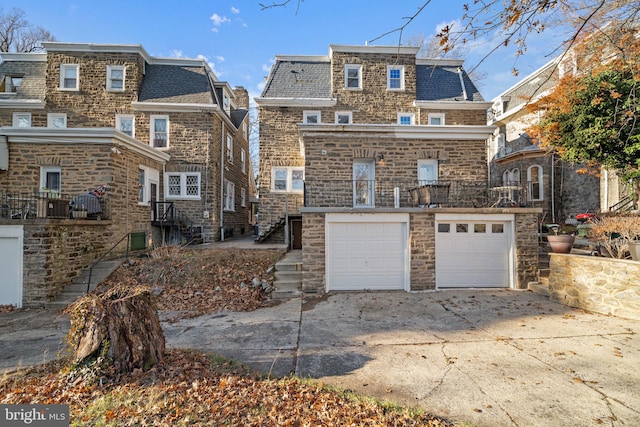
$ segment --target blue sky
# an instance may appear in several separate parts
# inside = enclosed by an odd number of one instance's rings
[[[275,55],[327,55],[329,44],[351,44],[360,45],[400,26],[423,4],[423,0],[408,0],[392,2],[379,0],[306,0],[297,8],[298,0],[292,0],[288,6],[263,10],[259,5],[260,0],[230,0],[146,1],[124,0],[99,1],[91,0],[4,0],[1,6],[5,13],[16,7],[24,10],[29,21],[48,30],[61,42],[140,44],[153,56],[181,57],[205,57],[220,80],[229,82],[230,86],[245,86],[252,96],[258,96]],[[430,37],[441,25],[462,18],[464,0],[433,0],[405,30],[403,38],[420,33]],[[501,49],[479,67],[484,76],[479,85],[485,99],[490,99],[519,81],[511,72],[515,60],[512,51]],[[531,40],[527,54],[516,62],[521,78],[550,60],[553,32],[547,31],[543,36]],[[471,69],[494,45],[480,40],[469,51],[464,68]],[[376,41],[374,45],[393,45],[398,43],[398,32]],[[261,0],[270,5],[273,0]]]

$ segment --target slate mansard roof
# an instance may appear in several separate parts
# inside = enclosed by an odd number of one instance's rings
[[[29,54],[1,53],[2,61],[0,64],[0,81],[3,81],[6,75],[22,77],[22,82],[17,93],[8,93],[0,92],[0,99],[13,100],[44,100],[46,89],[46,56],[41,54]]]
[[[146,67],[146,72],[139,95],[139,102],[146,102],[183,103],[204,104],[211,104],[215,103],[208,75],[205,67],[170,65],[164,65],[148,64]]]
[[[484,101],[482,96],[467,74],[460,66],[442,65],[425,65],[416,64],[416,100],[421,101]],[[463,88],[461,81],[461,77],[464,84]]]
[[[326,99],[331,97],[331,64],[328,57],[311,57],[301,59],[285,57],[276,58],[276,59],[267,82],[263,91],[262,97],[269,98],[299,98],[303,99],[307,98],[311,99],[315,98]]]

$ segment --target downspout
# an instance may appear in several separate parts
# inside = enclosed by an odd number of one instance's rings
[[[457,71],[459,77],[463,95],[463,100],[468,100],[467,93],[464,82],[463,77],[462,67],[458,67]]]
[[[604,186],[603,190],[604,194],[601,201],[602,206],[600,207],[600,211],[603,211],[603,206],[606,211],[610,210],[609,209],[609,186],[608,184],[609,180],[608,173],[608,169],[604,168],[604,182],[603,186]]]
[[[220,225],[221,241],[224,241],[224,221],[223,221],[225,197],[224,192],[224,178],[225,156],[225,124],[223,119],[222,123],[221,142],[221,152],[220,175],[220,186],[221,190],[220,197],[221,202],[220,207]]]
[[[555,162],[554,158],[554,154],[552,151],[551,156],[551,203],[552,223],[556,224],[554,223],[556,222],[555,215],[555,168],[554,166]]]

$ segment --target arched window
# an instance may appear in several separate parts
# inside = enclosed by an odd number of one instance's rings
[[[532,200],[543,200],[543,168],[539,165],[533,165],[528,168],[527,173],[527,178],[529,190],[530,198]]]
[[[509,176],[509,181],[508,185],[519,185],[520,181],[520,173],[519,169],[515,168],[510,171]]]
[[[505,186],[509,185],[509,178],[510,172],[509,170],[505,170],[503,173],[502,178],[502,182],[503,186]]]

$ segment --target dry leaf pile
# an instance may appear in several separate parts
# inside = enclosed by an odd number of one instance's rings
[[[0,380],[0,403],[17,404],[21,403],[70,404],[72,425],[85,426],[103,425],[122,426],[152,425],[157,426],[211,425],[276,426],[453,426],[448,422],[432,415],[381,404],[352,394],[330,390],[320,385],[293,378],[279,380],[261,379],[257,374],[230,361],[204,354],[185,350],[170,350],[162,363],[144,373],[111,375],[86,381],[69,372],[60,361],[34,368],[28,372]]]
[[[135,259],[122,265],[100,284],[98,292],[119,284],[130,286],[145,285],[151,287],[155,295],[158,310],[179,312],[178,318],[196,317],[205,314],[223,310],[240,311],[251,311],[268,304],[268,290],[252,283],[273,283],[273,273],[267,272],[284,253],[279,250],[202,249],[190,249],[178,246],[167,246],[155,250],[149,255]]]

